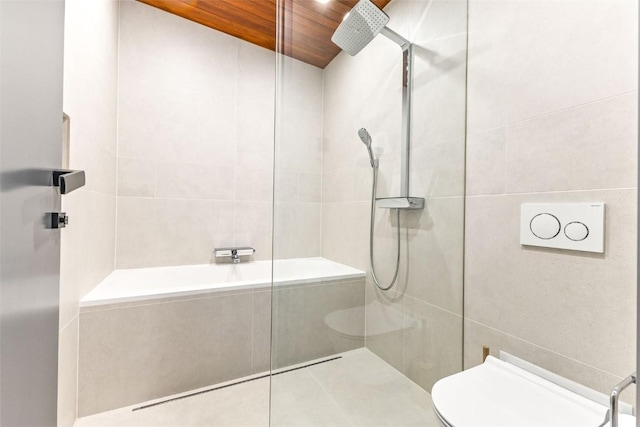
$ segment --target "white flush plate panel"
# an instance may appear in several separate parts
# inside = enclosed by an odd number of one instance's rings
[[[536,203],[536,204],[521,204],[521,221],[520,244],[525,245],[591,252],[604,253],[604,239],[605,203]]]

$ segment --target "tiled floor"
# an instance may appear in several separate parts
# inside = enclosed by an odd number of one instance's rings
[[[337,426],[411,426],[434,427],[439,425],[431,407],[430,395],[365,348],[341,354],[343,358],[272,376],[271,384],[271,426]],[[74,427],[183,426],[246,426],[265,427],[269,425],[269,378],[263,378],[136,411],[131,410],[141,405],[116,410],[79,419]]]

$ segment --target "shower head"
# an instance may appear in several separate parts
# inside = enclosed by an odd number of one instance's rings
[[[343,50],[352,56],[354,56],[358,53],[370,42],[376,37],[389,21],[389,16],[380,9],[369,0],[360,0],[345,17],[334,33],[331,40]]]
[[[371,147],[372,139],[370,135],[366,129],[362,128],[358,130],[358,134],[363,143],[369,148]]]
[[[370,160],[371,166],[375,168],[378,164],[377,159],[374,159],[373,153],[372,150],[372,139],[370,135],[366,129],[362,128],[358,130],[358,134],[360,138],[367,148]]]
[[[334,33],[331,39],[333,43],[352,56],[356,55],[380,33],[398,45],[405,51],[410,47],[411,43],[405,38],[387,27],[386,26],[390,19],[388,15],[369,0],[360,0],[345,17]]]

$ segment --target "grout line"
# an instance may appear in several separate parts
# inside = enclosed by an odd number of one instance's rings
[[[431,308],[439,311],[462,319],[464,318],[463,314],[454,312],[445,308],[423,300],[410,295],[403,295],[404,298],[412,299],[417,302],[421,304],[423,304],[430,307]],[[464,303],[463,306],[464,308]]]
[[[464,371],[464,360],[466,337],[466,333],[465,322],[467,297],[466,296],[466,284],[467,248],[466,242],[467,236],[467,211],[468,207],[467,198],[468,187],[467,182],[469,176],[468,171],[469,157],[468,159],[469,145],[469,66],[470,54],[469,50],[470,16],[469,2],[467,1],[465,13],[465,26],[466,36],[465,45],[466,49],[465,58],[465,97],[464,130],[463,187],[462,226],[461,271],[461,285],[462,289],[461,304],[461,362],[459,366],[461,371]],[[505,133],[505,156],[503,160],[504,172],[504,188],[506,191],[506,130]]]
[[[63,332],[68,326],[70,326],[73,321],[77,319],[78,319],[79,322],[79,316],[80,312],[78,311],[66,324],[61,327],[60,327],[58,332],[59,334]]]
[[[524,192],[502,193],[467,195],[466,198],[498,197],[503,196],[522,196],[531,195],[550,194],[583,193],[602,192],[625,191],[634,191],[638,189],[637,187],[617,187],[615,188],[601,188],[587,189],[565,190],[535,191],[537,192]]]
[[[600,368],[596,367],[574,358],[555,351],[543,346],[539,345],[516,336],[501,330],[471,319],[470,318],[466,318],[463,320],[471,322],[479,326],[490,330],[518,341],[546,351],[556,356],[569,361],[574,362],[578,364],[583,366],[614,377],[620,379],[624,378],[623,377],[613,373]]]
[[[501,124],[502,125],[495,126],[488,128],[475,131],[471,134],[475,135],[505,127],[507,127],[547,117],[579,108],[603,102],[635,93],[637,89],[627,91],[589,101],[546,112],[526,118]]]
[[[120,57],[122,41],[121,27],[122,15],[122,10],[121,3],[118,1],[117,26],[117,45],[115,74],[116,72],[115,103],[116,110],[115,112],[116,124],[115,159],[115,192],[114,215],[113,234],[114,240],[113,261],[111,267],[112,271],[116,269],[117,261],[118,233],[118,214],[119,180],[120,128],[120,82]]]
[[[256,317],[255,313],[256,309],[256,296],[255,289],[252,289],[251,294],[251,315],[252,319],[251,320],[251,363],[250,361],[251,369],[252,374],[255,369],[255,327]]]
[[[502,130],[504,139],[503,138],[504,147],[504,151],[502,160],[503,172],[502,192],[507,194],[508,190],[508,186],[509,182],[508,180],[509,170],[509,165],[508,161],[509,157],[509,137],[508,139],[509,131],[509,127],[505,126],[500,129]],[[466,166],[465,168],[465,174],[466,172]]]
[[[314,375],[313,371],[309,371],[309,373],[314,382],[318,385],[328,398],[336,407],[340,413],[343,419],[347,421],[351,426],[355,426],[352,420],[347,415],[340,404],[339,400],[337,400],[331,392],[324,386],[316,375]]]
[[[207,202],[230,203],[259,203],[270,204],[273,202],[269,198],[261,199],[237,199],[231,198],[227,199],[205,198],[189,198],[167,197],[139,196],[118,196],[119,198],[124,199],[156,200],[161,201],[190,201]],[[275,201],[275,204],[279,205],[296,204],[311,205],[323,203],[319,201]],[[101,195],[106,193],[97,193]],[[456,197],[463,197],[461,196],[453,196]]]

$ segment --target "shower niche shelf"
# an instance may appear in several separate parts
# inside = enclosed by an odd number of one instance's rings
[[[390,197],[388,198],[376,198],[376,205],[378,208],[397,209],[402,209],[415,210],[424,209],[425,202],[425,198],[411,197]]]

